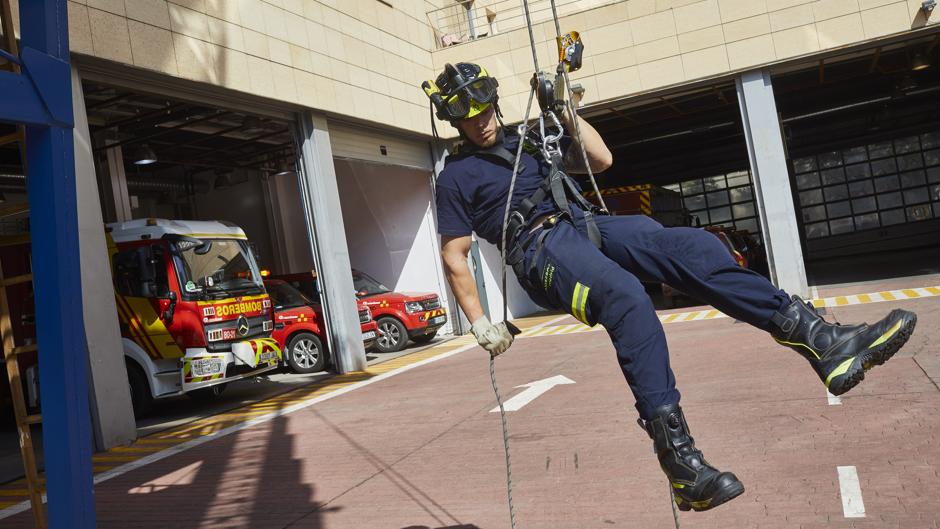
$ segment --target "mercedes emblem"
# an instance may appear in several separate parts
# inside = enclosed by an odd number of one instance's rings
[[[244,315],[239,315],[237,322],[237,332],[239,336],[245,336],[249,333],[250,327],[248,320]]]

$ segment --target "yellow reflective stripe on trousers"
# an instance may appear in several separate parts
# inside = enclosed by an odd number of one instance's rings
[[[578,320],[587,325],[588,324],[585,311],[587,298],[590,288],[578,282],[575,286],[572,298],[571,312]]]

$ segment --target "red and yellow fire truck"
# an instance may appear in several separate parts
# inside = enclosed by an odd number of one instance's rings
[[[243,231],[236,226],[224,222],[153,219],[139,219],[107,225],[116,301],[130,386],[135,412],[143,413],[154,399],[184,394],[199,398],[218,396],[227,383],[276,369],[281,359],[281,350],[271,335],[274,327],[272,303],[264,288],[262,278]]]
[[[609,211],[617,215],[631,215],[640,214],[648,216],[656,220],[665,226],[691,226],[691,218],[688,212],[683,206],[681,197],[679,193],[657,186],[649,184],[633,185],[601,189],[600,192]],[[582,193],[586,198],[595,204],[599,203],[593,190]]]

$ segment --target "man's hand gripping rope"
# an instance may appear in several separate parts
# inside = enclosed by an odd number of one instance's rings
[[[479,318],[472,324],[471,331],[476,338],[480,346],[489,352],[492,357],[498,356],[507,350],[513,342],[515,335],[520,333],[519,329],[509,321],[498,322],[494,326],[485,315]]]

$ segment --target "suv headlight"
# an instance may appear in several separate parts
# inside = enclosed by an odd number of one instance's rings
[[[405,302],[405,308],[407,312],[412,313],[420,312],[424,310],[421,303],[412,301],[412,302]]]

